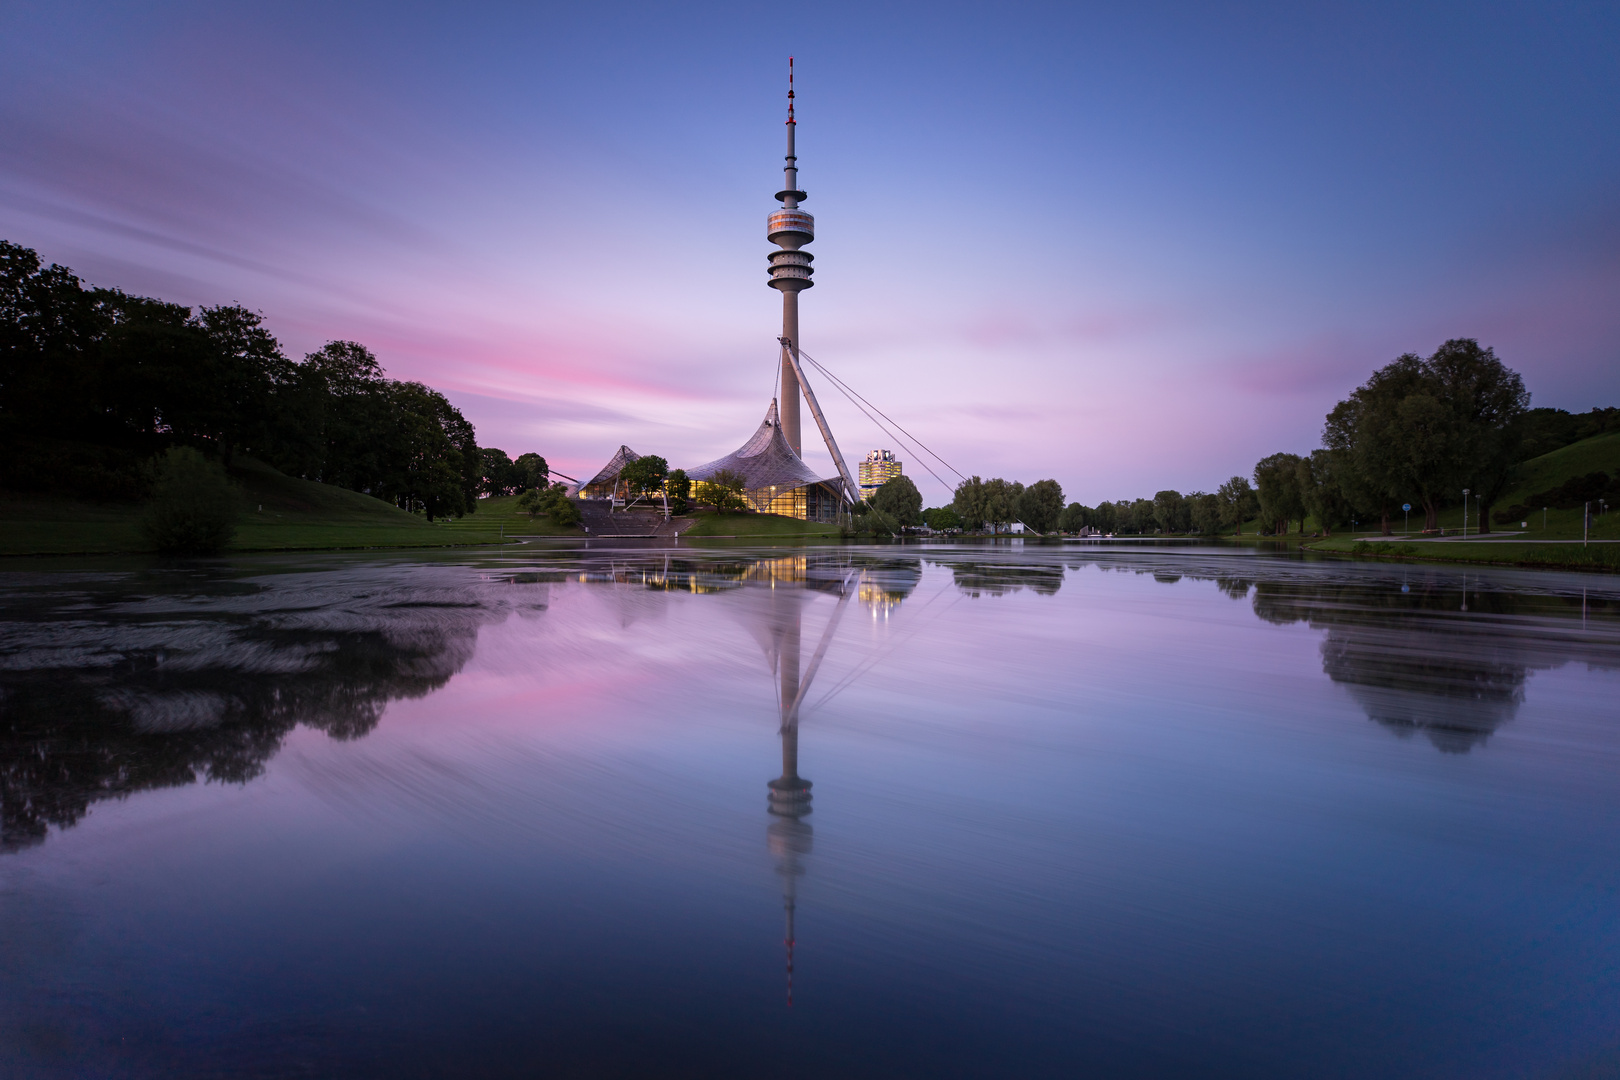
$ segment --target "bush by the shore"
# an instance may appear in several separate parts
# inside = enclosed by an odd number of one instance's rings
[[[222,466],[189,447],[177,447],[167,451],[155,466],[151,498],[142,516],[142,532],[152,545],[165,554],[207,555],[221,552],[235,535],[239,509],[239,499]]]

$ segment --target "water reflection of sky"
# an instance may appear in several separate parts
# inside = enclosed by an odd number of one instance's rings
[[[585,553],[241,563],[209,569],[13,573],[0,579],[0,771],[5,851],[0,860],[0,1061],[14,1075],[756,1075],[762,1062],[787,1075],[1555,1075],[1616,1066],[1620,795],[1614,789],[1620,632],[1613,579],[1322,564],[1198,553],[819,549],[811,552]]]

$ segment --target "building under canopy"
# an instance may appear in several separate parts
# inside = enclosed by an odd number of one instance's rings
[[[686,471],[692,482],[703,483],[724,469],[743,477],[745,498],[753,510],[821,522],[835,522],[842,507],[842,481],[838,477],[820,478],[791,447],[783,433],[774,398],[759,428],[743,446],[730,454]]]

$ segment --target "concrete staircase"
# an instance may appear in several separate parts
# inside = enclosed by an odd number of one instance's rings
[[[639,506],[628,509],[613,510],[606,500],[579,500],[576,504],[582,516],[582,524],[588,535],[594,538],[656,538],[673,539],[693,523],[690,519],[665,521],[662,508]]]

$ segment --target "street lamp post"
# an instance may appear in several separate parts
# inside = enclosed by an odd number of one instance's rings
[[[1404,526],[1405,536],[1409,539],[1410,534],[1409,523],[1409,515],[1411,507],[1411,503],[1404,503],[1402,508],[1405,516],[1405,522]]]
[[[1468,499],[1471,490],[1465,488],[1462,492],[1464,496],[1462,534],[1465,539],[1467,535]]]

